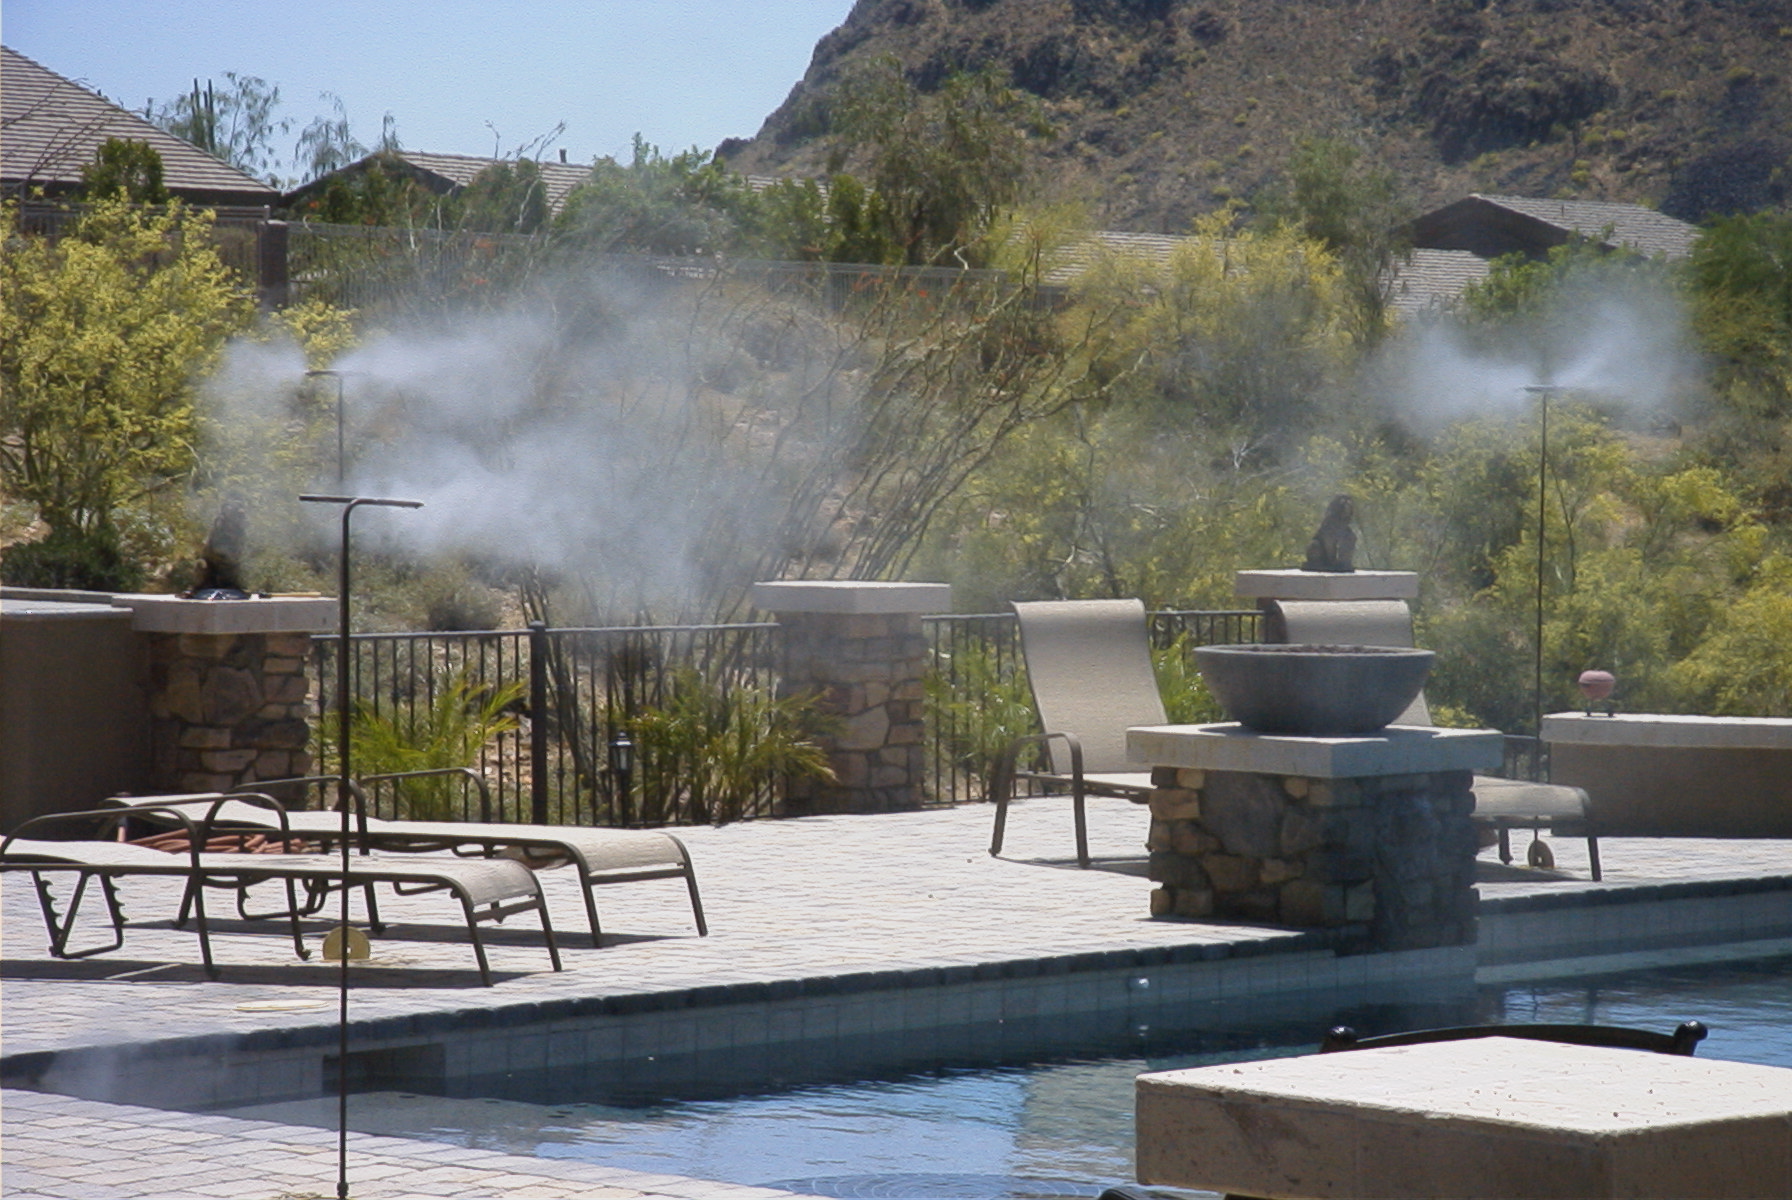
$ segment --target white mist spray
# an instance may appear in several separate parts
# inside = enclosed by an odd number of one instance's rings
[[[551,575],[580,578],[619,611],[691,612],[711,600],[720,558],[754,562],[783,520],[787,498],[742,433],[748,415],[776,412],[784,401],[776,389],[807,386],[793,376],[756,376],[762,387],[748,398],[704,386],[706,367],[740,351],[729,342],[740,321],[694,310],[694,289],[649,291],[594,279],[558,282],[504,308],[465,314],[375,337],[329,366],[341,383],[348,447],[344,491],[421,500],[426,507],[398,521],[367,521],[365,545],[398,538],[412,554],[461,553],[493,564],[539,567]],[[324,440],[336,401],[333,388],[303,387],[304,365],[290,346],[234,346],[210,391],[214,428],[226,439],[303,410]],[[317,449],[318,474],[305,488],[335,490],[333,450]],[[281,498],[266,494],[256,502],[276,506]]]
[[[1544,320],[1515,320],[1503,329],[1492,330],[1449,317],[1415,321],[1391,340],[1372,368],[1373,385],[1391,400],[1397,412],[1423,430],[1470,417],[1515,416],[1529,411],[1536,401],[1526,388],[1550,385],[1580,393],[1623,420],[1636,423],[1674,415],[1696,379],[1698,360],[1692,349],[1684,309],[1665,284],[1636,278],[1617,288],[1595,276],[1570,277]]]

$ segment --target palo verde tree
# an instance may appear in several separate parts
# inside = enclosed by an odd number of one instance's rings
[[[1687,270],[1696,330],[1714,361],[1714,384],[1733,411],[1772,418],[1792,415],[1792,213],[1763,213],[1720,219],[1704,232],[1694,247]]]
[[[15,207],[0,208],[0,239],[8,249],[0,259],[0,466],[8,499],[34,505],[51,532],[40,544],[10,548],[3,568],[8,581],[99,587],[132,586],[140,580],[140,560],[157,547],[128,547],[123,536],[146,498],[184,479],[193,465],[192,381],[215,357],[229,334],[245,326],[253,314],[253,293],[223,264],[207,236],[211,219],[176,202],[161,210],[141,210],[116,197],[95,202],[59,241],[21,234]]]

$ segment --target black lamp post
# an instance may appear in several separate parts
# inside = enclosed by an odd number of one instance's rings
[[[351,828],[350,759],[351,546],[350,525],[353,512],[360,506],[420,508],[421,501],[302,493],[300,501],[342,505],[339,571],[339,617],[336,690],[338,719],[337,802],[341,820],[340,843],[342,858],[340,950],[338,1075],[339,1079],[339,1169],[337,1187],[338,1200],[348,1200],[346,1145],[348,1078],[348,996],[350,913],[350,850]]]

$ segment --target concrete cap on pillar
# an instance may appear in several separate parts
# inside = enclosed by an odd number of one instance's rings
[[[949,584],[900,582],[799,580],[754,583],[751,594],[752,602],[759,609],[772,612],[838,614],[929,614],[950,611],[951,588]]]
[[[1128,758],[1139,765],[1327,778],[1344,778],[1426,773],[1451,770],[1489,771],[1498,769],[1503,759],[1504,738],[1498,731],[1401,726],[1390,726],[1375,734],[1332,737],[1310,737],[1254,733],[1235,723],[1130,727],[1127,731]]]
[[[115,595],[112,604],[132,610],[132,628],[141,632],[176,633],[210,635],[237,634],[318,633],[334,631],[338,618],[338,601],[328,597],[258,597],[236,600],[193,600],[167,595],[128,595]]]

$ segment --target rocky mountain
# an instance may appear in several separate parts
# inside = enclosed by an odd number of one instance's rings
[[[752,140],[727,142],[719,150],[737,169],[757,173],[817,173],[825,160],[829,104],[859,63],[892,54],[924,91],[961,69],[995,64],[1043,102],[1058,134],[1043,150],[1040,178],[1058,198],[1082,201],[1107,228],[1173,233],[1229,198],[1248,198],[1276,178],[1293,144],[1313,135],[1353,139],[1397,174],[1413,202],[1426,207],[1477,192],[1640,202],[1689,220],[1792,203],[1792,0],[860,0],[843,24],[819,42],[806,75]]]

